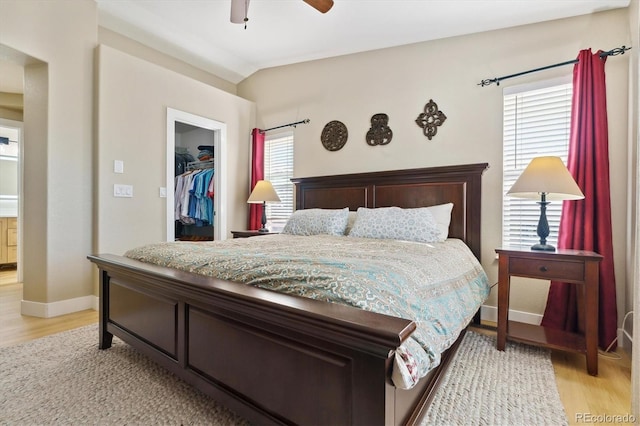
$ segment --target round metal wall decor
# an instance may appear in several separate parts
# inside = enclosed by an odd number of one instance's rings
[[[332,151],[340,150],[346,143],[348,138],[348,131],[346,126],[341,121],[334,120],[325,125],[321,134],[321,140],[322,144],[327,150]]]

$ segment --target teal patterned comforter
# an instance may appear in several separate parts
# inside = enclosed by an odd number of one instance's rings
[[[480,264],[466,245],[460,240],[450,239],[442,243],[427,244],[402,241],[322,235],[302,236],[279,234],[258,237],[209,242],[178,242],[151,244],[128,251],[125,256],[137,260],[299,296],[358,307],[362,309],[413,320],[418,328],[405,343],[403,357],[411,374],[402,374],[402,379],[393,378],[397,387],[410,388],[431,369],[439,364],[441,353],[452,344],[489,294],[488,279]]]

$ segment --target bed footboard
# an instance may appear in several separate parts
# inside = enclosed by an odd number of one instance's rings
[[[88,256],[100,268],[100,348],[108,349],[115,334],[172,372],[252,422],[262,424],[404,424],[420,417],[437,380],[423,380],[416,391],[401,391],[392,385],[389,379],[394,350],[416,329],[414,322],[339,305],[300,298],[148,264],[113,255]]]

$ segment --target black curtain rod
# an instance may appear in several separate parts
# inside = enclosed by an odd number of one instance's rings
[[[483,80],[477,84],[483,87],[488,86],[494,83],[499,86],[500,85],[500,81],[508,79],[535,72],[546,70],[548,69],[566,65],[574,64],[579,61],[575,59],[573,60],[567,61],[530,70],[521,72],[514,74],[506,76]],[[627,47],[623,45],[622,47],[613,49],[605,52],[600,53],[600,57],[615,56],[624,54],[626,51],[631,49],[631,47]]]
[[[261,130],[261,133],[264,133],[273,130],[285,127],[293,126],[294,127],[299,124],[305,124],[310,122],[310,119],[305,119],[300,121],[283,125],[270,128],[269,129]]]

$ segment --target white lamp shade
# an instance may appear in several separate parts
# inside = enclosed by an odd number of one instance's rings
[[[278,202],[282,201],[281,200],[270,182],[263,180],[259,180],[254,187],[247,202],[248,203]]]
[[[570,200],[576,200],[583,199],[584,195],[560,158],[553,156],[535,157],[506,194],[516,198],[539,199],[542,193],[545,193],[547,201]]]

